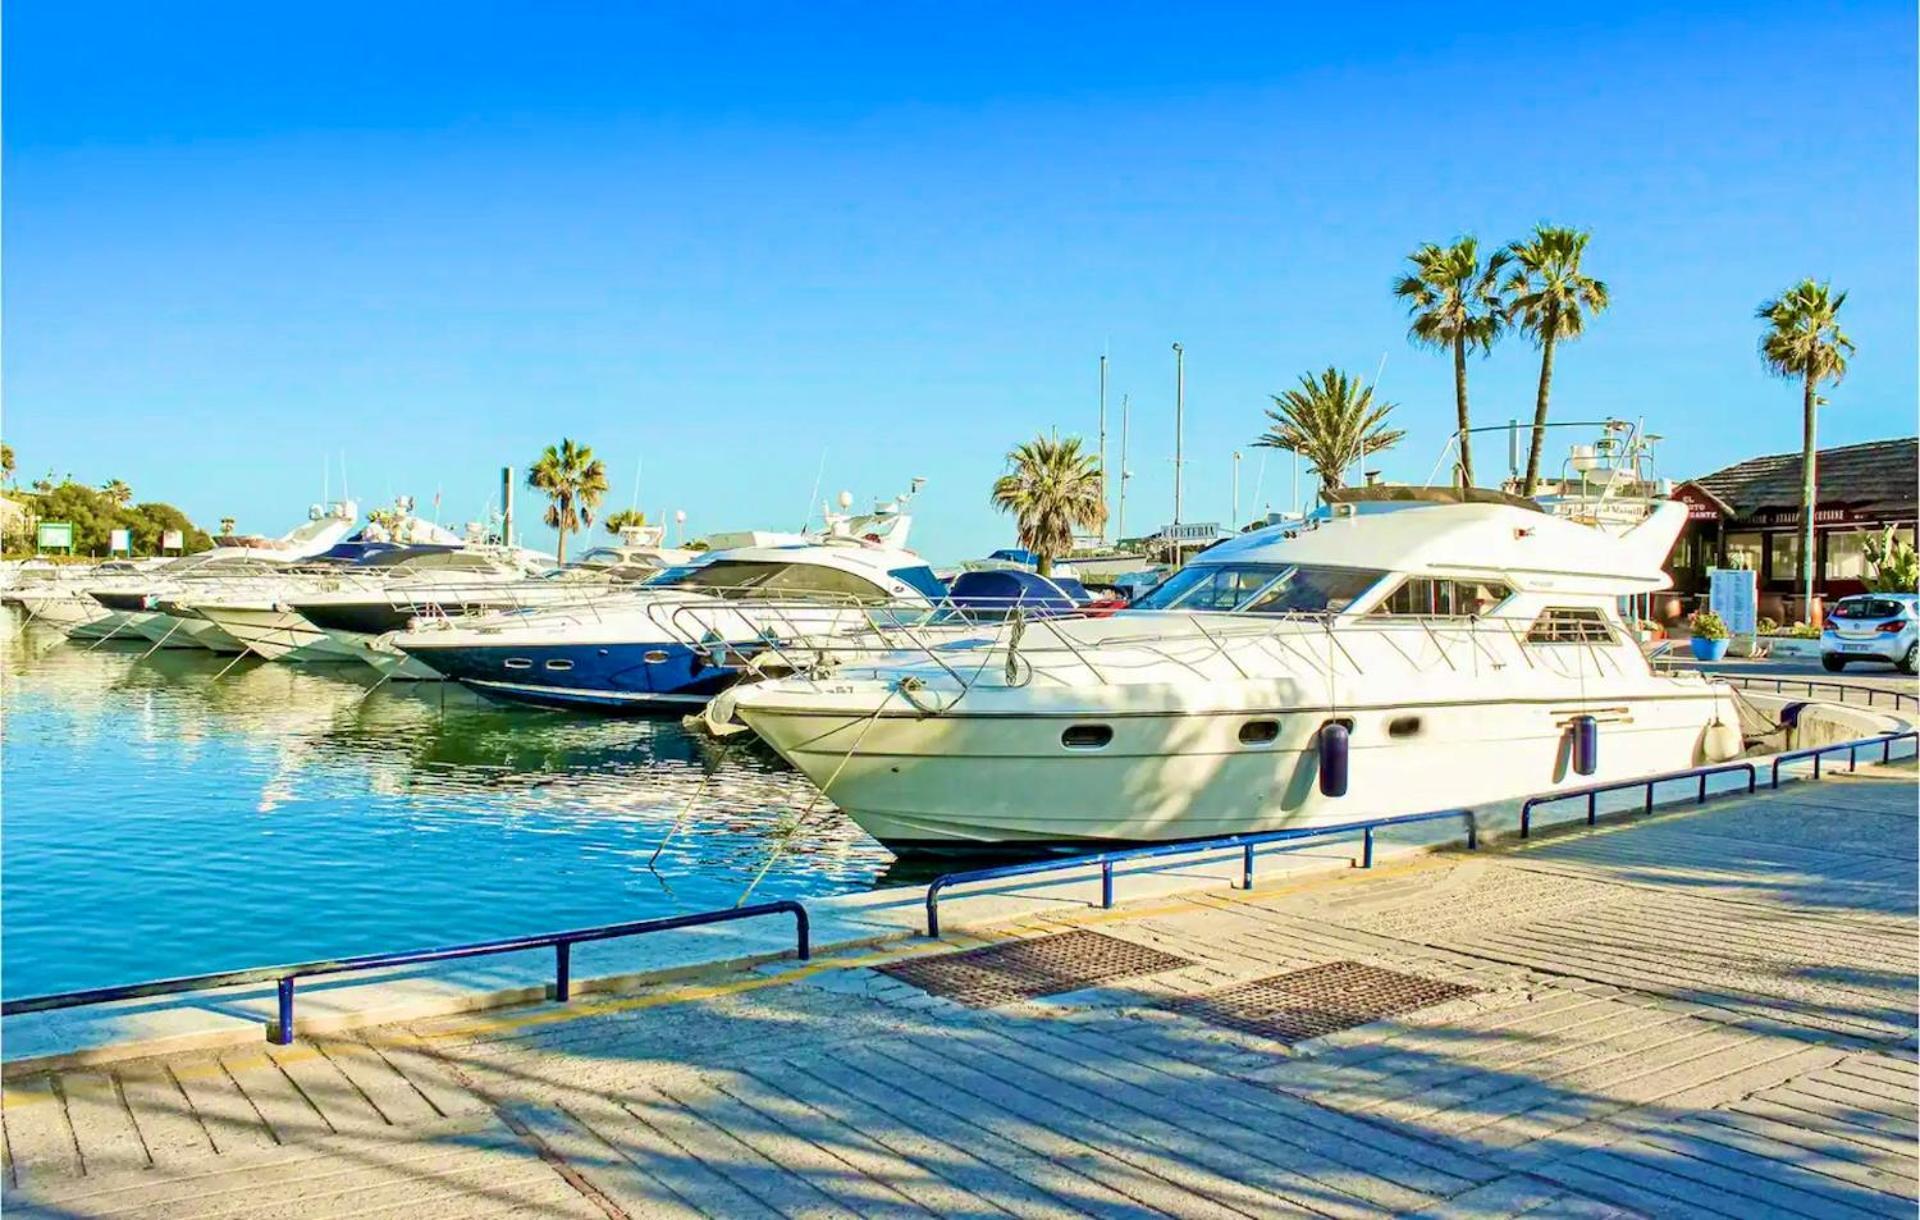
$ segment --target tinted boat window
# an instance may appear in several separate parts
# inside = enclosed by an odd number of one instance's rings
[[[1324,566],[1271,564],[1205,564],[1184,568],[1134,602],[1134,609],[1228,611],[1269,614],[1304,613],[1339,613],[1385,575],[1377,570]]]
[[[654,582],[728,598],[774,600],[814,597],[877,603],[889,600],[880,586],[855,574],[817,565],[745,560],[718,560],[687,570],[673,578]]]

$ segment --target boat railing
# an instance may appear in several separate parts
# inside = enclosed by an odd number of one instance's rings
[[[1526,621],[1499,617],[1401,615],[1344,617],[1336,615],[1121,610],[1129,630],[1108,636],[1070,631],[1072,623],[1111,614],[1082,607],[1068,610],[1029,601],[968,598],[965,604],[939,602],[922,616],[901,617],[896,607],[865,607],[865,629],[808,634],[804,632],[742,631],[738,643],[772,653],[791,672],[820,675],[855,658],[874,659],[879,653],[907,653],[941,668],[966,690],[999,659],[1009,673],[1056,665],[1080,669],[1104,684],[1133,664],[1173,664],[1204,678],[1221,676],[1203,668],[1218,658],[1243,678],[1254,677],[1243,662],[1261,659],[1315,682],[1364,674],[1367,666],[1348,643],[1358,638],[1377,638],[1413,671],[1477,672],[1513,663],[1531,669],[1558,664],[1572,676],[1627,675],[1627,666],[1607,652],[1622,645],[1622,639],[1542,641],[1529,638]],[[753,601],[747,604],[769,616],[791,607]],[[1163,627],[1141,631],[1142,620],[1159,620]],[[952,659],[964,650],[973,653],[963,666]],[[1546,648],[1556,649],[1557,661],[1545,656]]]
[[[552,999],[564,1003],[571,998],[571,949],[575,945],[784,914],[795,920],[795,956],[804,961],[811,957],[810,917],[802,904],[791,899],[549,933],[409,951],[393,952],[188,976],[49,994],[0,1002],[0,1016],[6,1017],[271,982],[276,988],[276,1020],[267,1033],[271,1042],[286,1046],[294,1040],[295,985],[298,979],[344,974],[550,948],[555,952]]]

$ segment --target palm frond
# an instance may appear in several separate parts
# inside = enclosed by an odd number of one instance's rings
[[[1103,480],[1096,456],[1082,452],[1079,438],[1054,439],[1042,436],[1016,446],[1008,455],[1009,472],[994,482],[990,498],[994,507],[1015,517],[1020,544],[1041,558],[1043,568],[1050,567],[1053,559],[1071,553],[1075,531],[1099,529],[1106,517]]]
[[[1404,431],[1385,426],[1395,404],[1374,401],[1373,388],[1331,366],[1320,374],[1302,374],[1299,386],[1272,396],[1275,407],[1266,411],[1271,426],[1251,443],[1256,447],[1273,448],[1298,453],[1320,477],[1324,489],[1336,489],[1344,485],[1344,472],[1363,456],[1380,453],[1397,445],[1405,436]]]

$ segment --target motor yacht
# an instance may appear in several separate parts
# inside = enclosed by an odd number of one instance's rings
[[[207,619],[164,611],[160,602],[194,591],[206,594],[218,589],[221,583],[272,576],[304,561],[311,561],[344,543],[355,533],[359,506],[349,500],[310,506],[307,520],[275,540],[253,535],[222,535],[213,549],[167,562],[141,576],[88,586],[88,595],[107,609],[125,617],[110,634],[145,637],[157,647],[183,648],[200,647],[220,652],[241,652],[245,645]]]
[[[1129,608],[1109,617],[1016,618],[966,643],[863,658],[740,689],[736,714],[871,834],[897,850],[1158,842],[1339,823],[1394,813],[1483,805],[1561,786],[1679,769],[1732,757],[1745,748],[1733,695],[1725,685],[1653,672],[1619,617],[1621,600],[1668,585],[1662,565],[1685,519],[1685,505],[1669,502],[1626,531],[1599,530],[1501,492],[1367,487],[1344,493],[1303,524],[1250,531],[1203,552]]]
[[[911,619],[931,616],[946,590],[923,560],[902,546],[911,526],[901,498],[857,517],[828,513],[826,528],[814,535],[719,534],[709,539],[714,550],[697,563],[667,571],[625,594],[545,608],[518,610],[467,621],[423,618],[392,639],[393,645],[420,663],[494,698],[540,705],[632,711],[681,711],[703,703],[738,678],[751,657],[792,641],[866,630],[876,609]]]

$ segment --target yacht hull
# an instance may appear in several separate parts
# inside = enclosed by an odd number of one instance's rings
[[[217,653],[231,654],[243,651],[243,645],[210,622],[202,619],[158,611],[141,615],[135,627],[139,634],[156,645],[171,649],[203,648]]]
[[[444,681],[445,676],[394,646],[391,632],[373,635],[353,631],[329,628],[325,634],[333,644],[374,669],[386,680],[405,681]]]
[[[294,612],[275,607],[211,603],[192,605],[191,613],[212,624],[251,651],[265,659],[290,663],[318,663],[349,662],[357,659],[351,652],[339,646],[322,631]]]
[[[1400,705],[1378,708],[1256,707],[1163,713],[1083,709],[1037,714],[923,714],[896,701],[880,711],[826,711],[819,700],[784,706],[765,696],[741,698],[739,716],[871,835],[896,851],[1155,843],[1321,826],[1427,810],[1487,807],[1551,790],[1702,765],[1708,724],[1734,715],[1726,697],[1704,687],[1686,695]],[[1318,727],[1331,718],[1352,721],[1348,791],[1336,798],[1319,791]],[[1599,768],[1590,776],[1573,772],[1569,717],[1592,713],[1600,722]],[[1063,744],[1068,728],[1097,725],[1113,730],[1109,743],[1094,749]],[[1251,744],[1241,739],[1246,725],[1278,723],[1277,737]]]
[[[679,643],[578,643],[432,644],[411,636],[405,647],[414,660],[487,696],[504,701],[542,706],[639,713],[685,710],[703,703],[738,679],[738,667],[714,665],[699,651]]]
[[[27,624],[40,624],[67,631],[70,635],[80,628],[86,628],[109,619],[112,613],[88,597],[21,596],[16,602],[27,612]],[[102,627],[99,634],[103,634],[111,627]],[[77,638],[89,638],[83,635]]]

